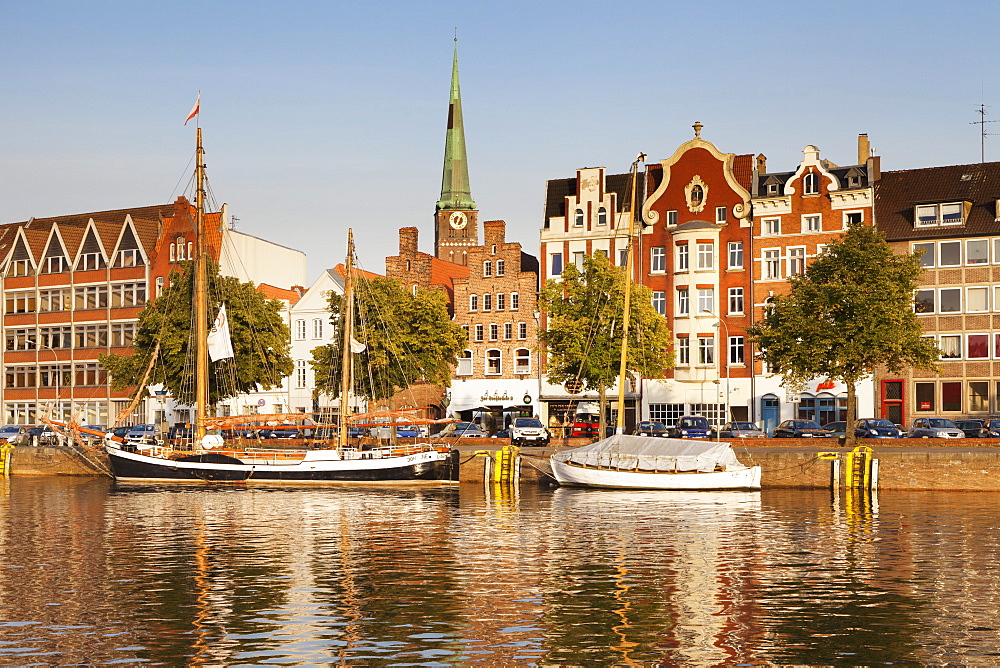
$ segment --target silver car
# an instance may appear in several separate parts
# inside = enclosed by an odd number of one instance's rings
[[[944,418],[918,418],[912,421],[911,426],[906,435],[907,438],[962,438],[966,435],[951,421]]]
[[[734,421],[725,424],[718,433],[718,438],[765,438],[766,434],[755,424],[751,422]]]

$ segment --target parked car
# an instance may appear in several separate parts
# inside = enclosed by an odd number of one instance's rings
[[[965,435],[952,421],[944,418],[918,418],[913,420],[910,428],[907,432],[907,438],[963,438]]]
[[[775,429],[773,435],[776,438],[832,438],[834,434],[822,428],[817,422],[810,420],[787,420],[780,423]]]
[[[984,425],[987,431],[985,438],[1000,438],[1000,419],[988,418],[984,420]]]
[[[471,422],[459,422],[450,424],[439,434],[444,437],[457,438],[482,438],[486,437],[486,433],[476,424]]]
[[[92,445],[99,445],[104,442],[103,436],[99,436],[95,434],[81,432],[80,437],[86,442]],[[107,432],[107,427],[104,425],[82,425],[82,427],[91,431],[105,433]]]
[[[654,421],[642,421],[637,426],[634,433],[641,436],[666,437],[668,436],[668,428],[662,423]]]
[[[977,419],[967,419],[965,420],[958,420],[954,421],[955,426],[963,432],[966,437],[971,438],[985,438],[988,431],[983,420]]]
[[[21,427],[18,440],[30,445],[50,445],[57,443],[57,435],[49,426],[27,425]]]
[[[717,438],[765,438],[766,434],[753,422],[734,421],[725,424],[717,433]]]
[[[134,426],[129,425],[123,426],[115,427],[110,430],[110,433],[117,438],[124,439],[128,433]]]
[[[707,418],[700,416],[681,416],[673,426],[668,429],[668,434],[674,438],[695,438],[706,439],[710,437],[711,428]]]
[[[141,424],[130,427],[125,433],[124,437],[127,442],[143,442],[147,443],[155,441],[156,433],[155,425],[151,424]]]
[[[21,425],[7,425],[0,428],[0,439],[12,443],[16,441],[19,433],[21,433]]]
[[[517,445],[531,444],[542,446],[548,445],[550,438],[549,433],[540,420],[536,418],[526,417],[516,417],[512,422],[508,429],[510,433],[511,443]]]
[[[830,432],[831,436],[837,438],[842,438],[846,437],[847,427],[847,421],[834,421],[826,424],[822,426],[823,429]]]
[[[503,438],[507,439],[511,438],[510,428],[509,427],[498,431],[492,435],[492,438]]]
[[[856,420],[854,424],[854,433],[856,438],[900,438],[904,436],[904,432],[898,427],[890,421],[886,419],[879,419],[869,418]]]

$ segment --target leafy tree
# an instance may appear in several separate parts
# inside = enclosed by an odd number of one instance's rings
[[[856,390],[858,383],[881,367],[895,373],[908,366],[935,369],[940,350],[933,341],[922,337],[922,330],[913,308],[913,294],[922,271],[918,254],[896,255],[876,228],[857,223],[851,225],[843,236],[829,244],[802,275],[789,277],[790,294],[774,297],[762,321],[747,328],[748,340],[758,348],[757,356],[783,377],[785,384],[793,388],[802,386],[814,378],[823,376],[844,382],[848,390],[848,444],[854,444],[852,424],[856,417]]]
[[[573,264],[567,265],[560,280],[549,280],[540,294],[540,302],[547,315],[547,328],[539,334],[547,353],[546,376],[550,382],[560,384],[570,380],[580,380],[585,390],[599,391],[601,410],[601,434],[605,433],[606,411],[606,391],[618,381],[622,340],[625,286],[630,285],[630,318],[626,371],[656,378],[673,366],[673,354],[667,349],[671,342],[665,319],[654,311],[649,288],[628,281],[622,268],[613,266],[603,254],[585,258],[582,271]]]
[[[240,282],[237,278],[220,275],[218,265],[210,262],[208,270],[209,321],[201,325],[207,329],[211,327],[221,306],[226,305],[234,356],[210,364],[209,404],[214,405],[220,401],[238,395],[278,386],[293,371],[293,362],[290,356],[289,331],[281,315],[281,301],[267,299],[250,282]],[[181,271],[170,272],[167,287],[139,313],[138,326],[131,355],[100,355],[100,361],[110,374],[112,388],[119,390],[140,384],[158,343],[157,359],[145,384],[163,384],[178,401],[191,404],[195,401],[194,378],[195,367],[192,296],[194,277],[194,262],[184,263]]]
[[[354,339],[366,345],[365,351],[353,355],[355,370],[352,391],[371,400],[387,399],[397,391],[419,380],[446,387],[450,385],[451,371],[457,357],[467,343],[467,333],[450,319],[446,295],[438,290],[420,290],[414,295],[396,280],[381,277],[374,279],[355,278]],[[335,343],[314,348],[311,364],[315,372],[317,392],[336,397],[340,395],[343,341],[338,338]],[[345,303],[342,295],[330,294],[331,321],[342,330]]]

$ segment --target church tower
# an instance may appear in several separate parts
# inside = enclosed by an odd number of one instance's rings
[[[467,253],[470,248],[478,245],[478,212],[471,196],[460,94],[456,43],[454,54],[445,149],[441,195],[436,204],[435,221],[435,253],[438,258],[466,266],[468,260]]]

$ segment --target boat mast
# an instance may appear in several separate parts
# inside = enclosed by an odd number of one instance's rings
[[[636,233],[636,224],[635,211],[637,200],[636,188],[637,182],[638,164],[645,161],[645,154],[640,153],[637,158],[632,164],[631,179],[631,185],[626,268],[624,283],[624,309],[622,325],[622,336],[618,382],[619,389],[617,407],[616,434],[624,434],[625,396],[627,379],[626,372],[630,318],[631,290],[634,272],[634,252],[633,243]]]
[[[197,416],[195,442],[200,444],[206,433],[205,420],[208,416],[209,396],[209,371],[207,338],[208,332],[207,261],[204,222],[205,192],[205,176],[204,153],[202,141],[202,129],[197,127],[196,173],[196,237],[197,251],[195,267],[195,281],[194,292],[196,346],[196,412]]]
[[[343,448],[348,445],[348,433],[347,420],[349,408],[348,396],[351,389],[353,363],[353,357],[351,348],[354,312],[353,277],[353,261],[354,251],[353,230],[349,227],[348,234],[348,251],[345,263],[344,314],[342,329],[342,358],[340,400],[340,415],[338,437],[338,447]]]

